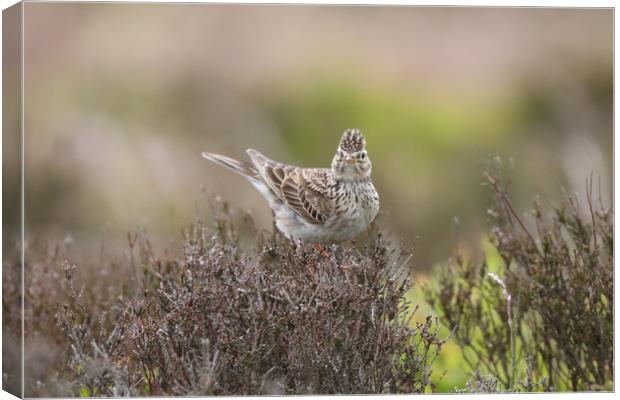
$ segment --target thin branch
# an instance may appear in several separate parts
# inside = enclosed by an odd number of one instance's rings
[[[499,182],[499,180],[492,177],[489,173],[485,173],[487,179],[496,193],[500,196],[501,199],[512,215],[517,221],[521,227],[523,231],[527,234],[537,252],[540,256],[544,258],[544,256],[538,247],[537,243],[533,236],[527,228],[522,220],[519,216],[506,193],[503,188]]]
[[[593,209],[592,200],[592,191],[593,177],[593,173],[591,173],[589,179],[586,180],[586,192],[588,205],[591,218],[592,222],[592,228],[593,240],[595,251],[598,249],[597,241],[596,226],[595,217]]]

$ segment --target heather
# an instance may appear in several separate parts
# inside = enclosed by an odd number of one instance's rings
[[[462,391],[492,392],[501,391],[613,391],[613,213],[596,194],[592,176],[587,182],[586,199],[580,199],[574,195],[566,195],[564,201],[552,207],[544,207],[540,197],[535,200],[529,213],[523,214],[516,210],[507,192],[505,179],[497,168],[486,171],[484,178],[492,196],[492,204],[488,210],[490,229],[488,234],[489,252],[480,260],[473,260],[458,254],[436,269],[438,276],[432,285],[425,290],[426,298],[438,313],[443,324],[452,331],[452,337],[461,348],[464,362],[474,374]]]
[[[401,393],[458,392],[603,391],[613,390],[613,213],[596,194],[593,179],[588,180],[586,200],[570,195],[557,204],[547,205],[538,197],[528,213],[518,212],[510,199],[509,187],[498,166],[485,171],[483,179],[489,193],[488,228],[484,254],[477,258],[456,248],[453,257],[435,267],[421,285],[415,277],[415,249],[408,248],[393,236],[381,232],[382,220],[354,242],[318,249],[311,245],[292,242],[275,232],[258,230],[248,214],[218,201],[211,204],[211,219],[197,220],[183,231],[181,257],[153,247],[144,231],[129,232],[125,251],[78,266],[67,259],[72,241],[32,243],[25,272],[26,395],[86,396]],[[19,363],[16,347],[20,325],[20,273],[6,262],[3,271],[3,303],[6,364],[3,380],[5,386],[15,385],[17,376],[6,373]],[[466,378],[455,385],[451,377],[456,373]]]
[[[438,322],[430,315],[416,318],[417,308],[404,298],[413,283],[408,276],[408,252],[390,244],[377,233],[369,233],[363,242],[344,247],[334,246],[321,252],[311,246],[291,242],[278,234],[255,233],[253,244],[243,246],[233,214],[225,206],[209,224],[197,221],[184,232],[183,258],[176,259],[157,254],[144,234],[134,233],[128,236],[129,253],[116,261],[98,265],[90,275],[62,258],[62,247],[48,248],[48,259],[28,266],[26,343],[41,335],[59,347],[55,359],[46,368],[44,382],[34,380],[36,374],[28,373],[28,395],[57,394],[88,396],[377,393],[409,393],[433,391],[436,387],[431,380],[431,367],[444,341],[438,334]],[[252,229],[247,217],[239,222],[246,229]],[[17,301],[3,306],[16,310]]]

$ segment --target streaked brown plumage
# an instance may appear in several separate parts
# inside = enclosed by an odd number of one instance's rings
[[[365,140],[358,129],[349,129],[344,132],[330,168],[303,168],[284,164],[269,159],[254,149],[247,150],[251,163],[235,160],[225,156],[209,153],[201,153],[205,158],[225,166],[246,177],[264,196],[275,213],[276,225],[283,234],[290,238],[317,243],[328,243],[349,240],[365,230],[377,215],[379,208],[379,198],[370,178],[372,166],[365,149]]]

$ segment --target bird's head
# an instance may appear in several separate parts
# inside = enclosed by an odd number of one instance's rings
[[[355,180],[364,179],[370,177],[372,166],[365,148],[365,140],[359,129],[346,129],[343,134],[336,153],[333,159],[331,167],[334,174],[337,178],[349,180]]]

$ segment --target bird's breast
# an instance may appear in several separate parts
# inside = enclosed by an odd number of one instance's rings
[[[335,208],[334,220],[339,221],[343,224],[355,226],[362,225],[364,228],[373,221],[377,214],[379,209],[379,197],[374,187],[370,181],[364,181],[363,185],[355,182],[342,185],[336,193],[334,200]]]

